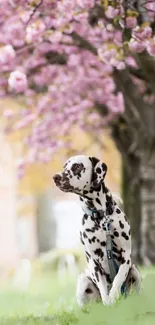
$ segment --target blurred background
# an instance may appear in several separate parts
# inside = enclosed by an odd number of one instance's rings
[[[22,178],[18,178],[17,162],[22,151],[22,142],[21,133],[6,136],[3,131],[3,118],[1,118],[0,146],[1,150],[0,155],[0,284],[2,292],[2,303],[0,308],[2,314],[9,311],[7,306],[8,300],[12,299],[10,292],[14,292],[16,298],[10,310],[11,316],[21,304],[21,295],[18,293],[29,292],[33,286],[32,292],[36,294],[36,289],[48,293],[48,290],[52,291],[54,295],[58,296],[56,302],[52,304],[53,308],[62,304],[67,305],[66,292],[63,288],[62,284],[70,285],[71,292],[70,299],[75,301],[75,287],[77,275],[85,268],[85,259],[79,238],[79,229],[83,213],[79,204],[77,195],[64,193],[55,187],[52,178],[53,175],[61,170],[64,163],[72,154],[78,154],[84,151],[86,154],[95,156],[107,163],[109,170],[107,176],[106,183],[115,194],[120,195],[121,177],[121,162],[120,155],[112,139],[109,134],[108,129],[99,143],[91,138],[89,133],[76,129],[71,132],[72,144],[72,150],[59,150],[52,161],[45,165],[36,163],[29,166]],[[6,99],[0,101],[0,107],[9,106],[15,109],[18,104],[15,100]],[[52,283],[57,284],[59,291],[55,288]],[[40,308],[40,303],[36,302],[37,308]],[[70,281],[68,278],[68,272],[70,275]],[[67,275],[67,281],[63,280]],[[61,299],[59,295],[61,289]],[[4,300],[4,291],[6,297]]]
[[[143,293],[140,297],[134,297],[112,307],[113,313],[108,312],[102,305],[104,314],[98,309],[97,315],[103,315],[106,324],[126,324],[126,317],[133,317],[127,324],[154,325],[155,310],[154,305],[155,283],[154,279],[155,249],[155,5],[154,0],[115,1],[93,0],[27,0],[0,0],[0,325],[43,324],[67,325],[76,321],[74,312],[77,307],[75,296],[77,275],[85,269],[85,259],[79,238],[79,230],[82,214],[76,195],[63,193],[54,186],[52,178],[55,173],[59,172],[67,159],[72,155],[83,154],[97,157],[108,165],[108,171],[105,182],[110,191],[123,198],[124,210],[131,222],[133,260],[141,269],[142,277],[153,272],[153,277],[145,281]],[[61,315],[53,317],[59,309]],[[110,320],[110,313],[114,315],[112,322]],[[80,325],[86,324],[84,317]],[[153,317],[148,324],[148,317]]]
[[[15,140],[14,135],[8,136],[4,135],[1,127],[0,142],[1,147],[0,164],[0,206],[1,210],[0,227],[1,236],[0,237],[0,274],[1,278],[6,277],[9,273],[17,268],[21,259],[27,259],[33,261],[39,258],[41,254],[51,251],[52,249],[65,250],[76,250],[80,249],[79,235],[79,228],[81,220],[82,212],[78,202],[78,197],[73,194],[63,193],[55,187],[52,178],[55,173],[60,171],[65,161],[72,153],[64,150],[57,153],[52,161],[46,165],[40,164],[34,164],[29,167],[22,179],[17,179],[17,162],[20,150],[22,150],[22,142]],[[103,149],[97,142],[93,141],[87,133],[76,129],[72,134],[72,146],[74,150],[73,154],[81,152],[84,150],[86,154],[95,156],[106,162],[109,169],[106,182],[113,192],[120,195],[121,173],[121,163],[120,156],[107,130],[104,134]],[[0,104],[1,106],[6,105],[4,99]],[[13,101],[8,104],[12,106],[17,104]]]

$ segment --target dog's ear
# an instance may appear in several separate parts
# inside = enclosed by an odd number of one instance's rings
[[[92,163],[92,176],[91,183],[92,187],[96,189],[97,188],[99,187],[104,180],[107,170],[107,165],[95,157],[90,157],[90,159]]]

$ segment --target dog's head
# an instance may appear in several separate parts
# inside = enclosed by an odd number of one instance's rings
[[[56,185],[58,187],[63,191],[76,193],[81,195],[84,191],[88,191],[91,189],[95,189],[99,188],[99,187],[104,180],[105,175],[107,171],[107,167],[105,163],[103,163],[98,159],[94,157],[84,156],[86,155],[81,155],[79,156],[74,156],[69,159],[68,160],[65,164],[62,172],[56,174],[53,178]]]

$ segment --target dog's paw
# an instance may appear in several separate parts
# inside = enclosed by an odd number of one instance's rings
[[[110,306],[111,304],[111,300],[109,296],[105,297],[107,298],[102,299],[103,304],[106,306]]]
[[[119,297],[119,292],[118,291],[114,292],[111,291],[109,294],[109,300],[111,305],[115,303]]]

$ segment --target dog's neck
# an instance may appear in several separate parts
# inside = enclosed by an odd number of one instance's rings
[[[114,204],[114,200],[113,200],[111,192],[107,189],[104,183],[103,183],[96,189],[90,188],[90,190],[88,191],[83,191],[83,193],[84,194],[80,195],[80,202],[82,207],[84,211],[87,210],[101,210],[106,213],[108,209],[111,210]]]

